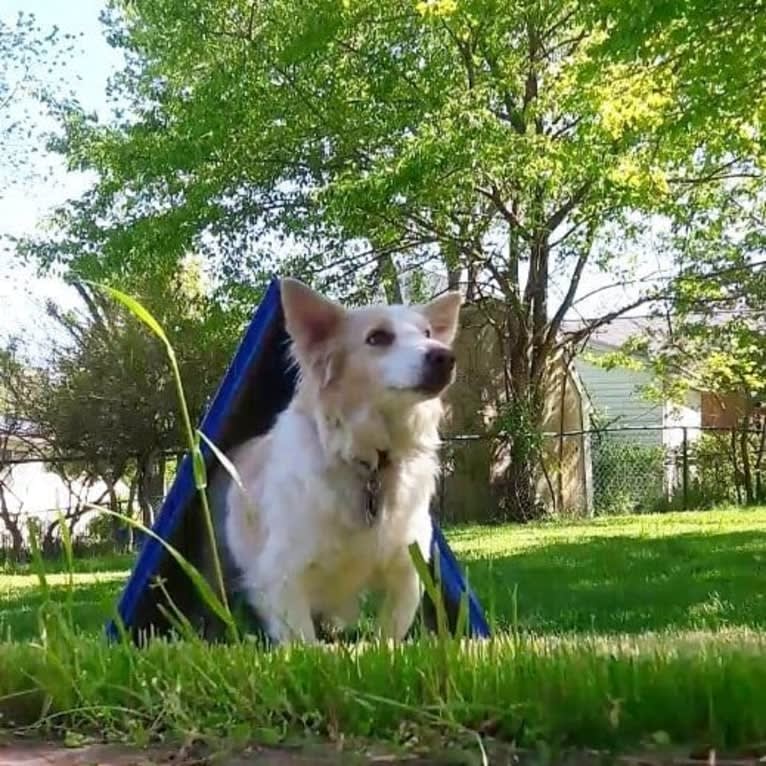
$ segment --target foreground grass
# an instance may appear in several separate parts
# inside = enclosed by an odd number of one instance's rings
[[[35,575],[27,571],[0,572],[0,624],[17,640],[0,644],[0,726],[66,729],[140,741],[161,735],[196,733],[273,742],[294,732],[384,738],[404,737],[401,721],[436,730],[482,729],[526,745],[542,740],[561,745],[624,746],[646,740],[737,747],[766,740],[766,577],[766,510],[730,511],[628,517],[507,529],[475,528],[451,531],[451,543],[470,570],[471,581],[501,630],[497,639],[479,645],[423,640],[397,649],[376,645],[262,652],[252,645],[210,646],[194,641],[155,644],[142,652],[129,645],[107,646],[99,636],[125,575],[125,560],[109,560],[107,572],[83,563],[71,579],[65,572],[49,576],[51,599],[43,603]]]
[[[82,732],[145,741],[157,736],[198,734],[275,742],[292,733],[373,737],[394,740],[402,734],[401,720],[441,731],[490,728],[498,736],[527,746],[541,740],[556,745],[618,746],[649,740],[731,747],[761,741],[766,730],[766,644],[763,635],[743,630],[717,633],[615,639],[499,638],[486,643],[463,646],[423,641],[397,649],[382,646],[351,649],[295,649],[291,651],[257,652],[250,646],[208,646],[197,643],[158,643],[143,652],[128,646],[107,647],[95,639],[68,642],[62,635],[42,646],[7,644],[0,651],[0,709],[7,724],[17,728],[33,724]]]

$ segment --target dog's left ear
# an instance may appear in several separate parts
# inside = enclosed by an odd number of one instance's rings
[[[455,291],[450,291],[419,307],[420,312],[425,315],[431,325],[432,337],[448,345],[452,343],[457,332],[459,319],[459,313],[462,302],[462,297],[460,293]]]
[[[285,278],[280,281],[280,290],[286,328],[300,354],[305,355],[314,352],[337,332],[345,316],[345,311],[341,306],[323,297],[298,280]]]

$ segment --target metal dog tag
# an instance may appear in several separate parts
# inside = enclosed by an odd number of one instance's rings
[[[378,515],[381,484],[377,469],[369,477],[365,485],[365,512],[367,524],[371,526],[375,521]]]

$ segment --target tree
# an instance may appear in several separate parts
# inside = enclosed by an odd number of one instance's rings
[[[93,498],[91,494],[92,485],[100,478],[89,470],[87,463],[71,459],[71,454],[62,454],[55,441],[49,440],[36,424],[21,417],[20,413],[37,385],[36,376],[21,360],[15,344],[0,352],[0,454],[0,520],[11,539],[11,555],[16,561],[22,557],[25,545],[24,529],[29,522],[35,526],[30,532],[39,536],[39,542],[43,551],[47,553],[56,550],[56,534],[61,523],[65,523],[73,535],[75,525],[88,510],[88,501],[98,504],[102,498]],[[18,471],[23,471],[19,458],[45,464],[55,473],[66,489],[66,504],[56,509],[59,513],[46,523],[26,512],[26,499],[19,488]]]
[[[13,22],[0,19],[0,142],[4,148],[2,164],[0,168],[0,195],[15,182],[32,174],[32,159],[38,154],[43,132],[41,121],[45,113],[45,104],[51,98],[61,99],[72,92],[65,84],[63,70],[75,47],[74,35],[60,33],[56,28],[46,30],[37,23],[34,14],[20,13]]]
[[[0,521],[11,538],[11,556],[15,559],[19,559],[25,544],[18,514],[12,512],[8,499],[11,489],[11,472],[13,467],[10,460],[15,456],[11,449],[12,443],[22,436],[23,428],[18,417],[9,409],[8,394],[2,383],[10,374],[15,376],[21,368],[12,348],[0,350]]]
[[[736,120],[748,133],[756,129],[754,136],[763,148],[763,133],[757,128],[764,123],[766,87],[762,74],[766,65],[766,53],[763,42],[766,37],[766,4],[761,0],[747,4],[739,0],[723,0],[713,3],[696,0],[666,0],[661,3],[647,3],[642,0],[583,0],[590,10],[592,22],[611,31],[603,44],[604,49],[627,63],[640,61],[671,72],[684,101],[675,129],[680,132],[693,128],[701,136],[710,135],[723,138],[719,122],[722,118],[728,127]]]
[[[51,351],[44,367],[37,371],[33,388],[20,375],[7,375],[5,382],[14,411],[35,424],[45,444],[46,458],[65,479],[72,473],[97,477],[105,482],[112,510],[117,510],[116,484],[130,472],[134,472],[137,494],[144,521],[151,524],[153,508],[163,495],[166,455],[183,451],[184,441],[178,418],[177,394],[163,347],[119,306],[93,289],[77,284],[84,309],[67,313],[50,304],[47,310],[65,336],[51,339]],[[178,346],[178,362],[184,376],[189,408],[195,418],[201,414],[222,373],[233,349],[229,339],[220,337],[219,309],[200,289],[198,272],[194,263],[167,285],[151,285],[155,302],[166,306],[162,319]],[[64,475],[74,457],[79,458]]]
[[[511,440],[508,517],[523,520],[536,514],[534,482],[546,376],[561,348],[560,323],[577,302],[588,269],[614,272],[615,282],[625,280],[625,254],[639,239],[649,214],[676,214],[690,183],[723,184],[719,169],[731,162],[731,152],[749,148],[746,135],[729,145],[674,129],[687,97],[674,71],[634,57],[621,61],[604,43],[610,35],[593,22],[593,6],[571,0],[398,0],[389,3],[276,0],[254,3],[237,0],[136,0],[115,5],[108,23],[111,37],[131,55],[118,84],[131,103],[134,116],[112,126],[95,125],[75,109],[62,111],[66,135],[59,145],[72,164],[97,171],[100,179],[87,196],[61,210],[57,220],[65,235],[31,248],[42,263],[126,275],[169,267],[192,248],[207,253],[225,284],[252,270],[262,274],[275,260],[263,250],[281,242],[292,255],[287,267],[354,300],[383,285],[390,296],[401,294],[401,279],[430,264],[446,271],[450,286],[462,285],[470,299],[488,295],[501,298],[505,310],[492,322],[504,348],[506,385],[497,428]],[[629,307],[619,305],[586,325],[583,335]],[[723,136],[730,123],[718,117],[715,136]]]

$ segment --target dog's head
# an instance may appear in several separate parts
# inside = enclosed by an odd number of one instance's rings
[[[287,330],[293,342],[293,354],[300,367],[302,377],[318,392],[322,400],[347,410],[363,403],[378,410],[393,412],[414,407],[437,398],[454,380],[455,358],[451,348],[457,329],[461,299],[459,293],[449,292],[424,305],[411,306],[397,305],[347,309],[325,298],[296,280],[284,279],[281,284],[282,302]]]

